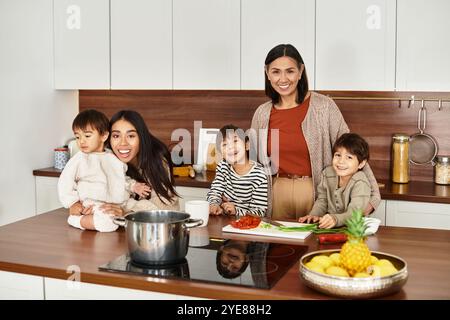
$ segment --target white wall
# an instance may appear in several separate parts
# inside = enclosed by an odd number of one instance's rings
[[[53,53],[52,0],[0,0],[0,196],[0,226],[9,223],[32,216],[35,212],[35,189],[33,169],[53,166],[53,149],[65,143],[72,136],[71,123],[78,110],[78,91],[57,91],[53,89]]]

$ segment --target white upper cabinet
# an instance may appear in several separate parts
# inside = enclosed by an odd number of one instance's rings
[[[240,89],[240,0],[173,0],[173,89]]]
[[[109,34],[109,0],[54,0],[54,33],[55,89],[109,89],[110,85]]]
[[[421,0],[397,0],[398,24],[397,47],[397,90],[412,91],[450,91],[450,43],[449,39],[450,35],[450,1],[446,0],[433,0],[429,1]]]
[[[316,90],[395,90],[395,36],[396,14],[395,1],[389,0],[317,0],[316,15]],[[420,17],[414,16],[416,22],[421,23]]]
[[[172,89],[172,2],[165,0],[111,0],[111,89]]]
[[[264,63],[267,53],[274,47],[279,44],[291,44],[297,48],[301,55],[305,63],[310,89],[314,89],[314,44],[315,0],[242,0],[242,19],[241,34],[242,38],[241,45],[241,81],[242,89],[264,89]]]

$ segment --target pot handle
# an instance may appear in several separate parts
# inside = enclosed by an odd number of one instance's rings
[[[121,217],[114,217],[113,222],[115,224],[119,226],[126,227],[127,222],[126,222],[125,218]]]
[[[203,219],[189,219],[185,222],[185,226],[188,228],[193,228],[199,226],[203,224]]]

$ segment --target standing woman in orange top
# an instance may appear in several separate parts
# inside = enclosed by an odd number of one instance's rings
[[[301,56],[295,47],[289,44],[280,44],[270,50],[265,60],[265,93],[271,100],[259,106],[253,116],[250,135],[253,141],[252,145],[257,147],[257,158],[265,167],[272,182],[271,198],[269,202],[268,214],[274,219],[296,219],[308,214],[312,208],[315,199],[316,189],[320,181],[321,173],[324,168],[332,163],[332,146],[339,136],[350,131],[339,109],[332,99],[328,97],[309,90],[305,65]],[[371,184],[371,199],[364,213],[368,214],[376,209],[381,199],[378,186],[370,166],[366,165],[363,170]]]

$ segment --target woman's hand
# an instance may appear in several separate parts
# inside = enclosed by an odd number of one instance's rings
[[[301,223],[315,223],[319,221],[320,219],[320,217],[319,216],[307,215],[306,216],[300,217],[298,221]]]
[[[81,203],[79,201],[75,203],[69,208],[69,214],[72,215],[87,215],[92,214],[92,206],[87,207],[83,207]]]
[[[336,224],[337,222],[333,216],[329,214],[327,214],[320,218],[318,227],[324,229],[329,229],[333,228]]]
[[[219,215],[223,214],[223,210],[219,205],[215,204],[210,204],[209,207],[209,214],[212,215]]]
[[[106,213],[111,215],[120,217],[124,216],[126,212],[125,212],[121,206],[117,204],[105,203],[99,208],[101,209]]]

